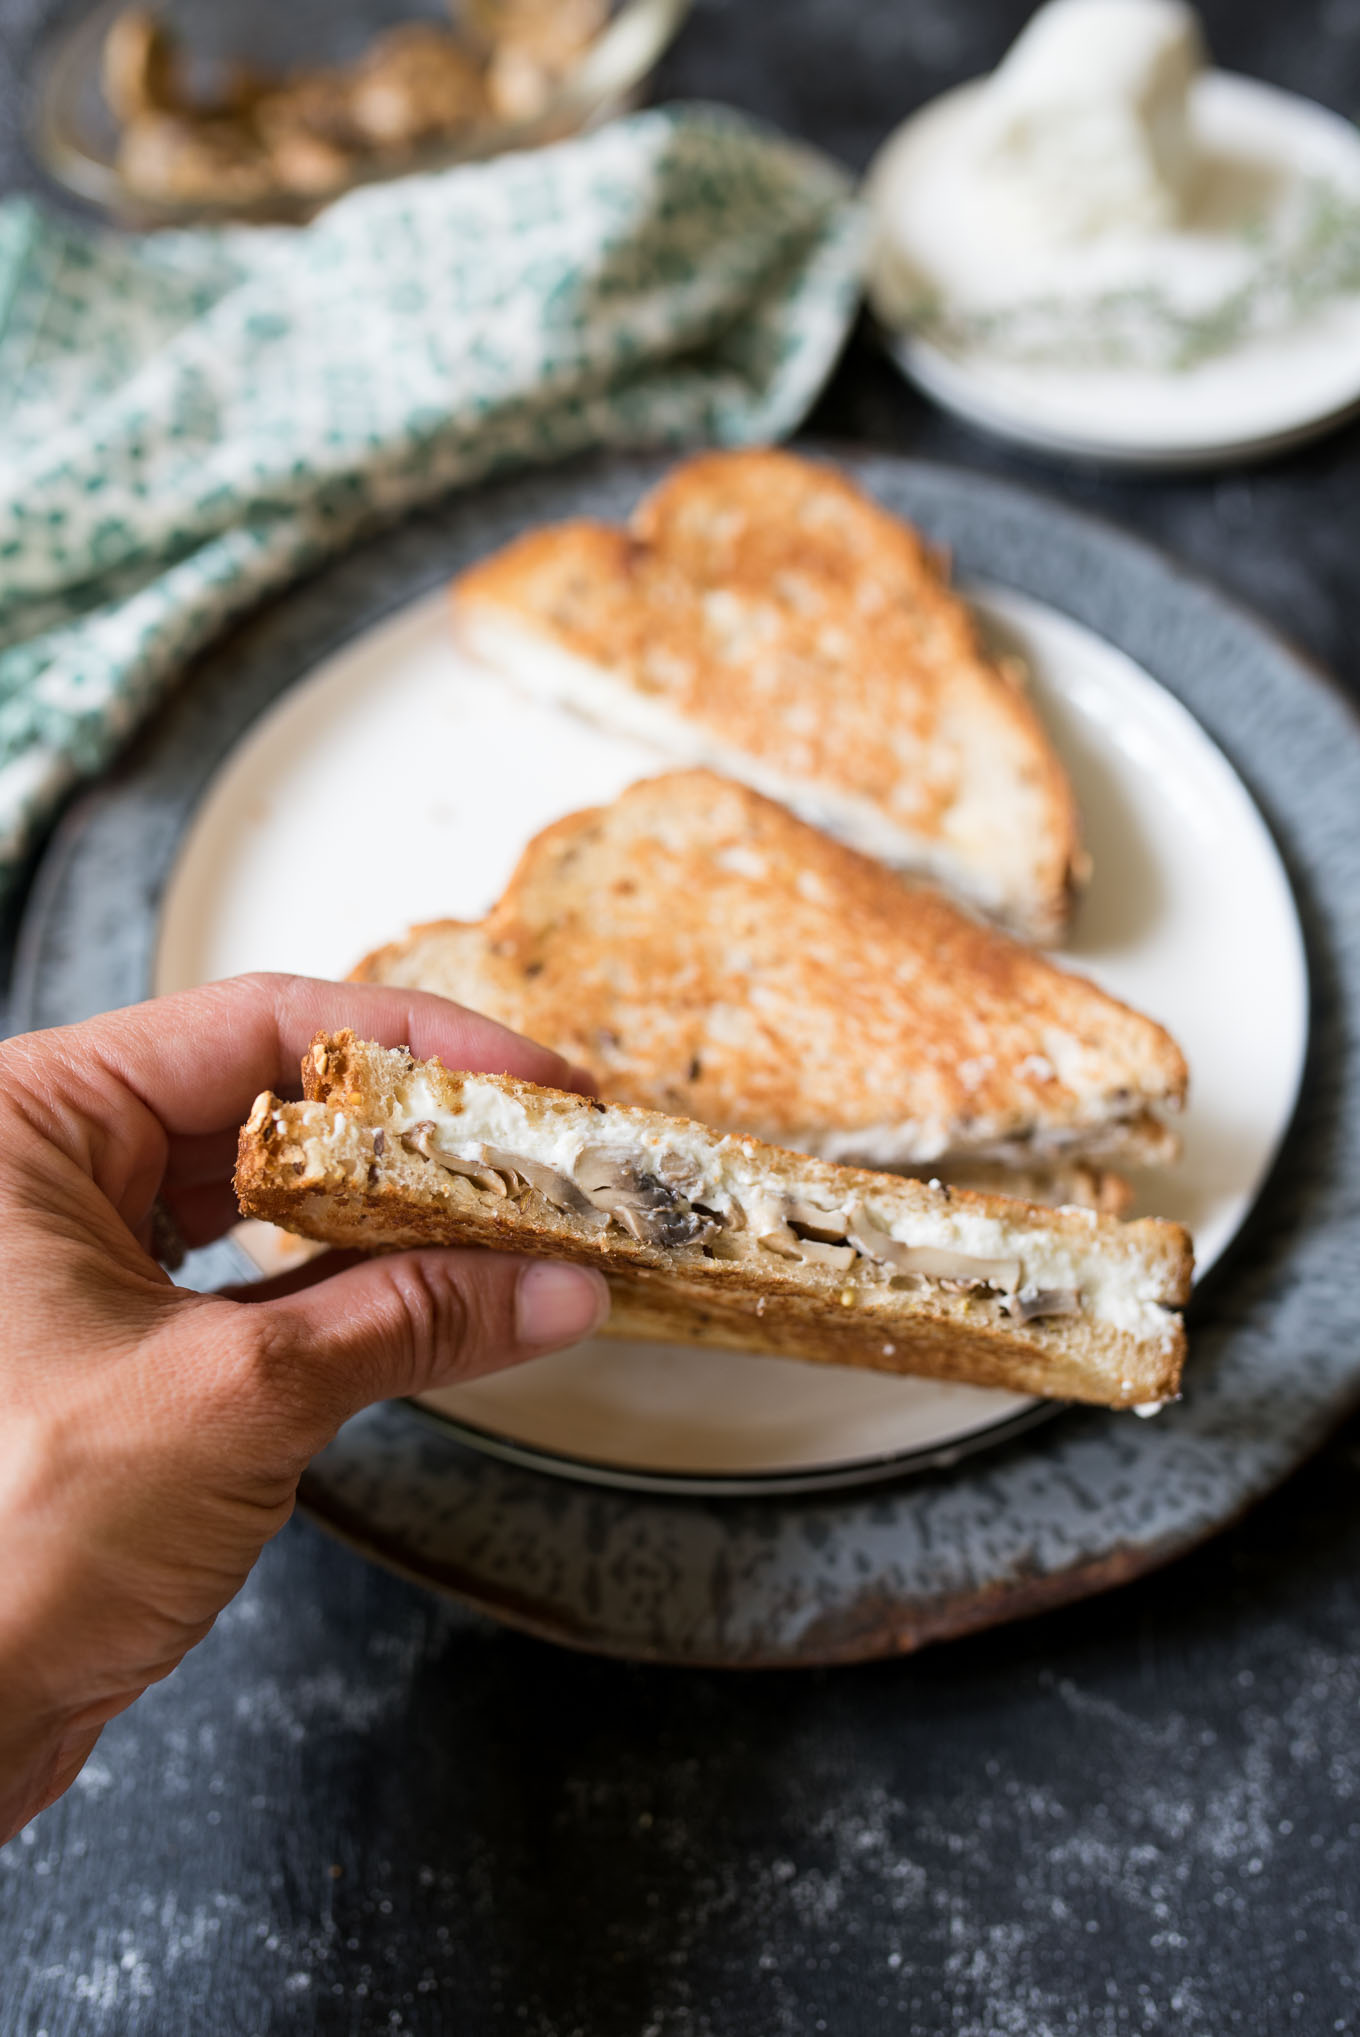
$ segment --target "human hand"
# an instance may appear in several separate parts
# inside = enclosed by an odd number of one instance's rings
[[[261,1549],[290,1516],[301,1470],[349,1416],[371,1401],[474,1376],[588,1335],[607,1313],[607,1288],[598,1272],[488,1252],[430,1249],[365,1260],[334,1254],[234,1298],[179,1290],[149,1252],[154,1203],[160,1198],[190,1246],[220,1235],[237,1215],[230,1184],[238,1127],[261,1089],[296,1090],[300,1060],[315,1032],[343,1027],[458,1068],[499,1071],[558,1086],[579,1086],[561,1058],[434,996],[276,976],[238,978],[0,1046],[0,1262],[5,1318],[0,1384],[0,1840],[60,1794],[78,1773],[104,1724],[175,1666],[241,1586]]]

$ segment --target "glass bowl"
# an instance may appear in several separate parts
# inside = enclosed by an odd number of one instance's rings
[[[230,190],[173,198],[129,184],[118,157],[122,130],[103,93],[105,39],[116,18],[128,12],[128,0],[103,0],[48,50],[38,76],[32,123],[34,149],[47,171],[72,192],[129,224],[151,226],[250,218],[281,220],[306,218],[326,202],[357,185],[491,157],[507,150],[536,146],[589,130],[636,103],[647,79],[682,24],[692,0],[618,0],[584,53],[533,112],[513,119],[484,111],[454,133],[353,159],[305,192],[275,188],[257,196]],[[414,22],[441,24],[473,50],[485,50],[502,0],[467,0],[455,22],[447,9],[417,0],[372,0],[337,8],[331,0],[233,0],[164,0],[153,10],[182,53],[182,73],[194,97],[209,102],[231,91],[233,80],[248,74],[281,84],[292,75],[356,63],[379,35]]]

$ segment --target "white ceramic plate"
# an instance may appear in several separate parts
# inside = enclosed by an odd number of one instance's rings
[[[499,893],[527,837],[563,812],[610,797],[663,764],[649,749],[512,694],[455,653],[438,594],[367,632],[290,690],[225,760],[188,834],[166,893],[155,975],[162,993],[256,967],[337,976],[412,920],[481,914]],[[1096,869],[1068,959],[1172,1028],[1190,1059],[1192,1093],[1180,1166],[1143,1184],[1141,1207],[1185,1220],[1195,1233],[1201,1274],[1222,1252],[1250,1207],[1290,1118],[1302,1068],[1308,1012],[1304,952],[1289,887],[1263,821],[1227,761],[1183,708],[1124,655],[1072,621],[1006,590],[972,590],[986,625],[1031,663],[1038,702],[1076,780]],[[1031,1404],[1011,1394],[722,1352],[602,1340],[429,1399],[489,1445],[594,1467],[604,1479],[772,1480],[841,1471],[948,1449],[1015,1420]],[[280,882],[278,873],[312,870],[340,814],[349,844],[343,884]]]
[[[1146,242],[1045,257],[1003,239],[986,244],[963,160],[964,137],[982,85],[977,81],[947,93],[914,115],[885,143],[866,180],[877,242],[870,291],[903,369],[942,405],[981,427],[1038,450],[1123,464],[1189,468],[1244,458],[1282,447],[1330,426],[1360,404],[1360,292],[1334,299],[1297,324],[1175,372],[1005,361],[975,346],[958,352],[892,327],[904,269],[947,305],[1086,298],[1095,289],[1234,262],[1233,240],[1251,220],[1276,218],[1309,180],[1321,180],[1360,199],[1360,135],[1351,123],[1312,102],[1244,77],[1211,71],[1193,88],[1192,120],[1206,168],[1189,229]]]

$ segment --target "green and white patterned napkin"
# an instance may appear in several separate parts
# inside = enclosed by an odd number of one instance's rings
[[[642,114],[551,149],[356,191],[303,228],[203,230],[128,237],[85,230],[16,200],[0,206],[0,898],[14,880],[28,845],[72,782],[103,767],[192,652],[256,599],[410,505],[491,472],[596,445],[758,441],[783,436],[802,418],[834,361],[856,303],[863,237],[844,174],[824,158],[716,108],[676,108]]]

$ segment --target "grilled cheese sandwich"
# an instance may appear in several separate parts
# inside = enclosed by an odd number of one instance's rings
[[[260,1096],[241,1134],[236,1183],[242,1212],[334,1244],[378,1248],[462,1242],[599,1264],[615,1289],[614,1329],[1122,1406],[1161,1401],[1177,1392],[1185,1338],[1178,1311],[1189,1293],[1190,1242],[1179,1226],[1148,1220],[1127,1225],[1089,1212],[1038,1210],[1021,1203],[840,1167],[664,1116],[489,1075],[459,1073],[341,1035],[318,1036],[303,1065],[305,1102]]]
[[[829,467],[778,450],[711,453],[682,463],[640,505],[627,529],[581,520],[532,532],[463,574],[451,590],[456,634],[472,656],[525,689],[656,745],[675,766],[706,766],[743,780],[891,868],[922,872],[1035,939],[1057,939],[1086,866],[1071,787],[1011,664],[988,657],[966,606],[949,588],[940,561],[919,535]]]

